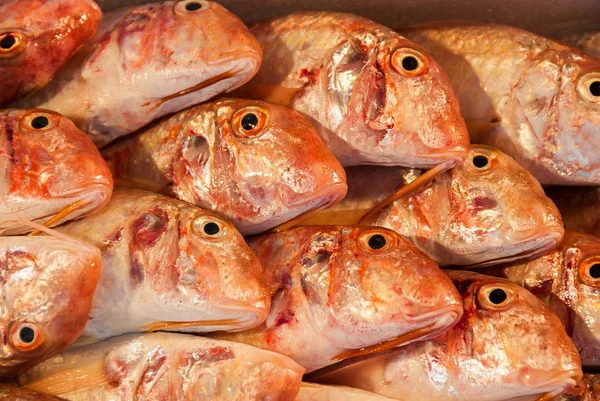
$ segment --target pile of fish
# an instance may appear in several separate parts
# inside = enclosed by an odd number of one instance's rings
[[[600,396],[600,305],[600,58],[600,32],[551,39],[510,26],[473,22],[434,22],[418,26],[386,27],[356,15],[321,11],[296,13],[261,22],[250,28],[218,3],[204,0],[181,0],[133,6],[105,13],[91,0],[0,0],[0,401],[70,400],[115,401],[151,400],[316,401],[599,401]]]

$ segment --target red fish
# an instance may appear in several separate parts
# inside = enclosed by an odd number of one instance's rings
[[[0,105],[6,104],[45,86],[83,43],[90,39],[97,30],[102,14],[100,9],[93,0],[3,0],[0,4]]]

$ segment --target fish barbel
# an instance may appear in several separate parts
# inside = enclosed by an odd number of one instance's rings
[[[160,117],[205,101],[221,93],[232,90],[250,79],[259,68],[262,57],[260,46],[242,21],[217,3],[203,0],[184,0],[134,6],[112,11],[106,14],[97,32],[43,90],[37,92],[19,102],[19,107],[40,107],[55,110],[70,118],[101,147],[119,137],[133,132]]]
[[[302,224],[355,224],[359,221],[363,224],[386,227],[401,234],[440,265],[461,265],[471,267],[478,267],[541,254],[557,245],[563,236],[564,230],[560,214],[555,206],[532,175],[509,156],[493,148],[482,145],[473,145],[466,160],[462,164],[442,173],[429,183],[378,211],[371,209],[396,190],[398,184],[410,182],[420,175],[420,171],[399,167],[356,166],[347,169],[348,195],[338,204],[317,214]]]
[[[83,344],[126,333],[163,330],[201,333],[219,330],[240,330],[255,327],[264,321],[269,311],[270,299],[268,288],[262,276],[262,267],[240,233],[227,221],[215,213],[166,196],[138,190],[117,190],[107,206],[92,216],[58,227],[58,231],[99,247],[102,252],[102,274],[93,301],[89,320],[77,344]]]
[[[579,351],[584,368],[600,368],[600,239],[591,235],[567,231],[564,238],[556,248],[544,255],[530,261],[492,268],[485,273],[504,277],[526,288],[543,300],[546,304],[562,321],[573,342]]]
[[[563,185],[600,185],[600,152],[596,151],[600,144],[600,60],[559,42],[510,26],[476,22],[454,22],[450,21],[420,25],[399,32],[427,49],[448,75],[460,99],[460,105],[471,136],[471,142],[494,146],[512,157],[531,172],[542,184]]]
[[[102,152],[117,181],[126,185],[165,193],[174,197],[223,214],[245,235],[260,233],[286,222],[300,219],[307,213],[325,208],[336,203],[345,196],[347,188],[344,170],[322,141],[310,123],[297,112],[286,107],[245,99],[220,99],[184,111],[140,134],[125,139],[106,148]]]
[[[566,229],[586,233],[600,237],[600,188],[586,187],[550,187],[546,189],[547,195],[553,200],[562,215]]]
[[[102,14],[100,9],[93,0],[4,0],[0,4],[0,106],[11,102],[45,86],[83,43],[90,39],[97,30]]]
[[[0,318],[0,378],[4,379],[13,376],[62,351],[76,341],[86,324],[92,303],[92,298],[100,276],[100,251],[95,247],[66,237],[57,233],[52,233],[53,237],[0,237]]]
[[[165,333],[151,333],[140,335],[126,335],[88,346],[72,348],[41,364],[20,376],[20,382],[23,387],[47,394],[59,396],[69,401],[123,401],[138,400],[183,401],[293,401],[299,389],[304,369],[290,359],[282,355],[241,344],[214,340],[185,334]]]
[[[68,119],[55,112],[37,109],[30,110],[9,109],[0,111],[0,235],[8,235],[21,234],[31,230],[30,226],[24,225],[19,219],[52,226],[90,214],[103,207],[110,199],[113,188],[113,179],[106,163],[90,139]]]
[[[457,324],[436,338],[395,349],[373,357],[345,361],[308,376],[308,380],[356,387],[399,400],[422,401],[503,401],[507,400],[532,401],[549,401],[574,386],[583,375],[579,356],[559,320],[540,300],[526,290],[510,281],[466,271],[446,271],[463,297],[464,315]]]
[[[272,296],[271,310],[264,324],[254,329],[235,333],[218,334],[217,338],[241,342],[287,355],[310,371],[323,367],[353,356],[368,354],[432,337],[446,330],[457,322],[462,315],[461,299],[452,283],[430,259],[395,232],[384,228],[355,226],[317,226],[295,228],[287,231],[255,237],[249,240],[249,245],[261,261]]]
[[[390,398],[350,387],[340,386],[323,385],[303,382],[295,401],[392,401],[392,399]]]

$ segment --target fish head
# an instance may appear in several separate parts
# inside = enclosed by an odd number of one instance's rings
[[[6,378],[29,368],[63,350],[73,343],[79,336],[87,322],[95,289],[99,279],[101,266],[100,251],[96,248],[78,241],[49,237],[0,237],[0,270],[2,277],[1,293],[3,301],[0,310],[0,376]]]
[[[248,81],[259,69],[262,59],[262,51],[257,41],[240,19],[216,2],[201,0],[182,0],[151,4],[144,4],[108,13],[106,19],[113,22],[105,23],[96,36],[98,43],[97,49],[88,58],[85,69],[90,75],[104,63],[115,64],[114,51],[116,46],[124,79],[132,82],[136,92],[144,94],[146,98],[152,99],[146,106],[157,110],[158,115],[175,112],[206,100],[220,93],[231,91]]]
[[[362,154],[354,160],[341,159],[345,166],[360,164],[399,165],[411,167],[429,168],[448,160],[461,161],[465,159],[469,145],[469,137],[464,119],[461,114],[458,99],[448,78],[439,65],[423,48],[394,32],[390,31],[377,37],[359,34],[357,43],[348,42],[337,50],[333,57],[328,77],[331,101],[344,112],[338,114],[346,116],[341,123],[347,136],[345,140]]]
[[[498,395],[496,399],[522,399],[535,399],[546,394],[557,395],[574,386],[583,376],[579,354],[564,329],[559,319],[534,295],[520,286],[508,280],[465,271],[446,271],[462,295],[465,314],[460,322],[444,335],[448,345],[448,353],[460,366],[462,378],[465,384],[485,381],[488,390]],[[476,369],[468,368],[477,365]]]
[[[130,271],[130,283],[135,294],[132,302],[137,312],[150,322],[141,328],[149,331],[162,330],[205,332],[220,330],[234,331],[253,327],[263,322],[267,315],[270,305],[270,295],[262,277],[262,267],[242,236],[231,223],[216,213],[159,195],[139,191],[123,192],[118,191],[115,202],[135,200],[137,194],[138,206],[126,226],[117,236],[128,240]]]
[[[0,104],[8,103],[47,84],[59,68],[67,61],[80,45],[92,36],[96,30],[102,15],[99,7],[93,0],[9,0],[0,3],[0,14],[3,18],[0,22],[0,77],[2,77],[2,87],[0,91]]]
[[[296,111],[282,106],[242,99],[224,99],[213,103],[193,118],[183,144],[182,158],[175,169],[175,181],[179,183],[179,194],[181,199],[190,199],[199,206],[220,211],[245,235],[260,233],[311,210],[325,208],[340,201],[347,192],[346,178],[344,170],[323,142],[312,125]]]
[[[538,181],[524,168],[507,155],[492,147],[481,145],[473,145],[465,162],[446,173],[435,184],[449,189],[436,192],[440,199],[433,198],[431,207],[437,208],[439,204],[448,203],[448,212],[439,216],[445,229],[434,235],[439,235],[445,246],[452,250],[452,256],[439,258],[447,264],[461,264],[473,267],[503,262],[525,257],[533,257],[543,253],[557,245],[564,235],[564,230],[560,213],[552,201],[547,197]]]
[[[520,69],[521,76],[518,84],[513,90],[515,100],[511,124],[516,127],[518,139],[516,143],[506,143],[507,150],[514,150],[513,154],[523,154],[518,161],[530,170],[543,184],[560,185],[598,185],[600,181],[600,155],[594,151],[600,144],[600,61],[575,49],[560,45],[559,50],[549,54],[545,52]]]
[[[67,118],[53,111],[38,109],[23,110],[10,109],[0,114],[0,134],[5,140],[0,140],[0,151],[12,156],[11,166],[7,169],[6,184],[0,184],[0,194],[4,193],[17,201],[7,204],[10,212],[19,214],[23,218],[44,222],[71,204],[77,202],[78,206],[66,217],[73,219],[90,213],[101,208],[109,201],[113,188],[113,180],[109,168],[92,141]],[[54,224],[65,221],[64,218]]]
[[[385,228],[363,226],[312,226],[297,228],[280,233],[262,236],[249,243],[265,267],[273,296],[272,316],[306,312],[311,325],[335,348],[349,351],[340,355],[338,359],[349,358],[354,350],[387,341],[395,346],[431,337],[451,327],[462,315],[461,301],[453,285],[433,262],[398,234]],[[296,295],[279,296],[291,292]]]

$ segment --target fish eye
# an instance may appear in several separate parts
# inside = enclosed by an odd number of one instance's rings
[[[581,279],[585,284],[596,287],[600,287],[600,256],[596,256],[583,261],[581,261],[579,269],[579,274]]]
[[[477,173],[485,172],[493,168],[493,167],[497,162],[494,149],[489,148],[481,145],[477,145],[472,148],[469,157],[470,163],[466,163],[467,167]]]
[[[428,58],[421,52],[411,48],[401,48],[394,51],[391,58],[392,68],[399,74],[409,77],[413,77],[421,75],[427,71],[428,67]]]
[[[483,169],[487,166],[489,165],[489,160],[486,156],[482,155],[476,155],[472,160],[474,166],[478,169]]]
[[[600,104],[600,72],[591,72],[581,77],[577,86],[580,97],[589,102],[595,104]]]
[[[507,308],[515,298],[514,293],[508,288],[498,284],[490,284],[482,286],[479,290],[477,298],[480,306],[485,309],[492,310],[502,310]]]
[[[268,115],[265,109],[255,106],[249,106],[251,107],[246,107],[239,110],[232,116],[232,126],[236,134],[241,137],[256,137],[264,133],[268,122]]]
[[[202,215],[193,220],[193,230],[198,234],[204,238],[209,239],[215,239],[220,238],[225,235],[226,229],[226,223],[218,219],[213,216],[206,215]]]
[[[45,128],[49,125],[49,121],[47,117],[43,116],[37,116],[31,120],[30,124],[33,129],[39,130]]]
[[[600,80],[596,80],[596,81],[591,82],[589,86],[589,90],[592,95],[596,97],[600,97]]]
[[[46,113],[42,114],[39,112],[34,112],[23,117],[22,123],[24,128],[37,131],[46,131],[54,127],[58,124],[59,119],[55,116],[51,114]]]
[[[205,1],[199,0],[186,0],[178,2],[175,6],[175,13],[181,15],[186,15],[192,13],[194,13],[205,10],[209,8],[209,3]]]
[[[12,56],[20,52],[23,48],[25,38],[22,34],[14,32],[10,32],[8,33],[0,34],[0,56]]]
[[[379,229],[368,229],[360,234],[358,240],[360,247],[365,250],[369,252],[380,252],[384,251],[388,249],[395,243],[396,239],[389,234]]]
[[[43,338],[40,327],[36,324],[29,322],[22,322],[15,325],[11,331],[10,340],[12,345],[19,350],[26,351],[31,351],[39,347],[42,343]]]

